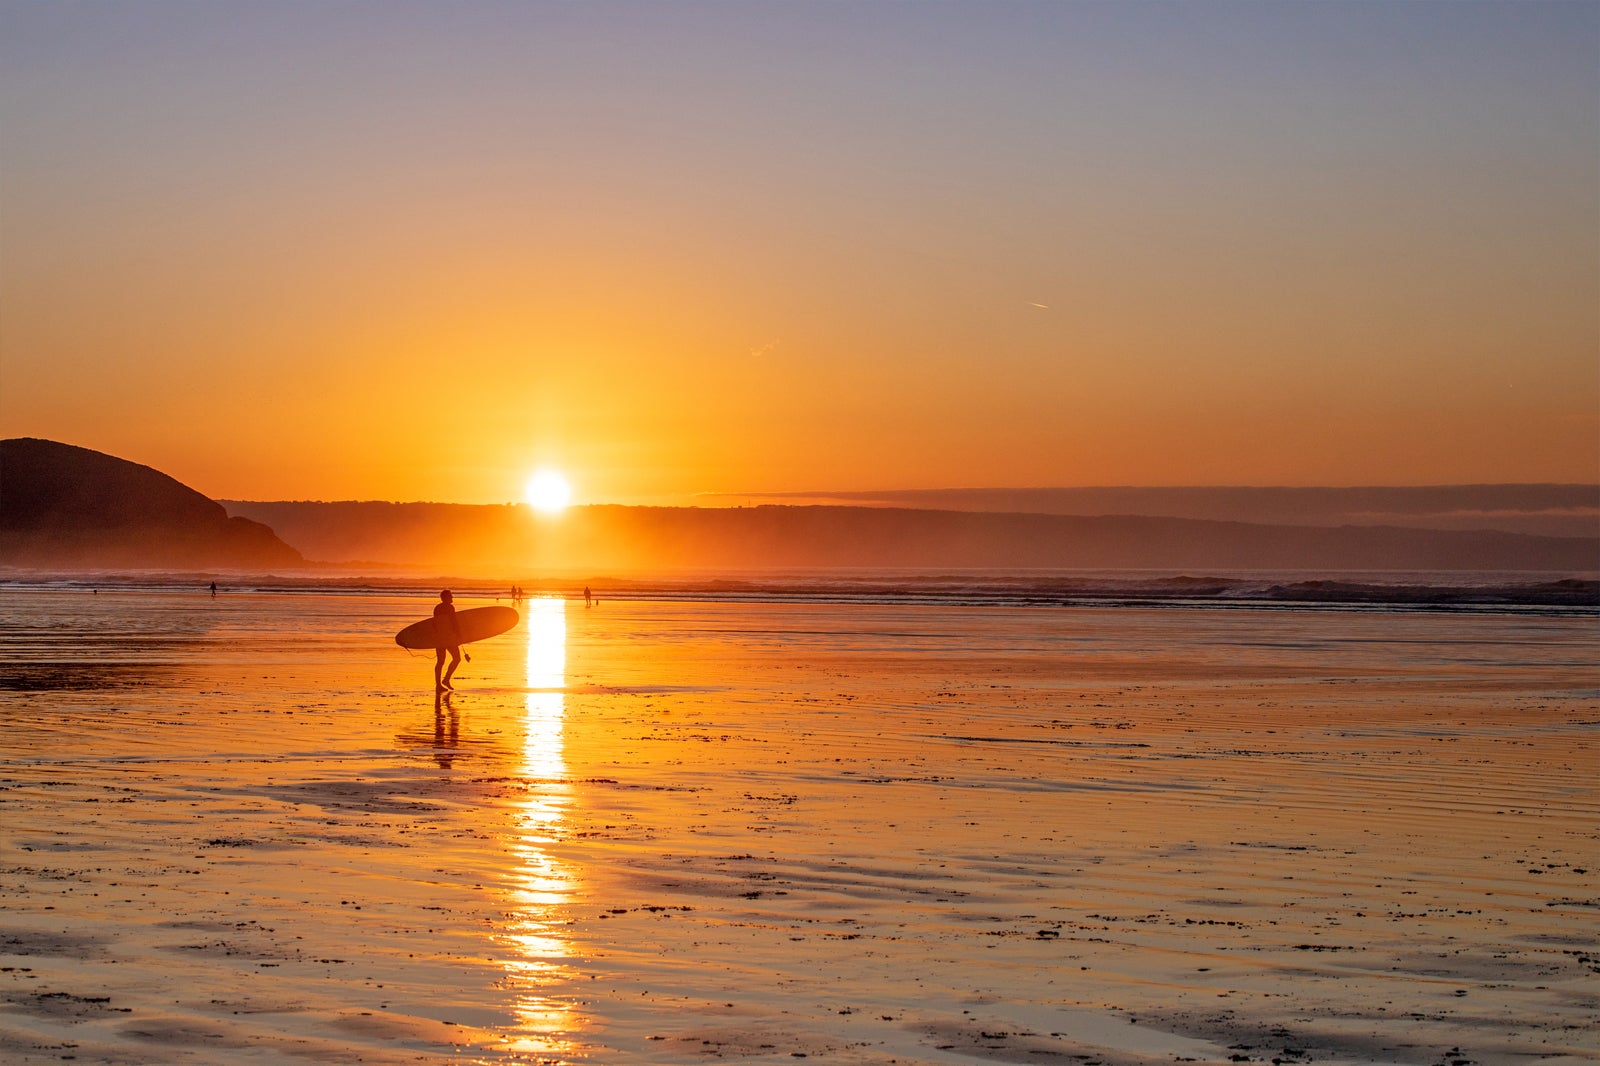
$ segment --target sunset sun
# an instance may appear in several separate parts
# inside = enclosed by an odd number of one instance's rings
[[[551,469],[543,469],[530,476],[525,485],[525,500],[534,509],[550,514],[558,514],[570,504],[572,495],[570,483],[561,472]]]

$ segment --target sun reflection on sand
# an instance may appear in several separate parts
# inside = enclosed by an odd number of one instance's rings
[[[555,1055],[575,1050],[570,1037],[587,1026],[566,1000],[549,995],[551,989],[575,978],[571,946],[563,935],[562,907],[573,893],[573,871],[548,851],[563,826],[570,789],[564,779],[563,735],[566,622],[564,601],[556,597],[527,600],[525,607],[527,643],[524,734],[520,772],[528,790],[518,803],[517,828],[510,845],[517,860],[511,891],[512,913],[501,937],[515,954],[505,960],[508,987],[517,995],[513,1007],[519,1027],[507,1042],[513,1050]]]

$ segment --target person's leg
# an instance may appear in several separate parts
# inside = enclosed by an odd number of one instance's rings
[[[442,674],[446,652],[443,647],[436,649],[436,658],[434,670],[436,691],[441,691],[446,687],[445,680]]]
[[[461,650],[458,646],[450,649],[450,663],[443,676],[443,686],[447,689],[452,687],[450,683],[453,675],[460,663],[462,655]]]

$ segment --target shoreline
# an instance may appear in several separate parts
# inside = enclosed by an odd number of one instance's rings
[[[587,587],[606,600],[846,604],[903,603],[935,606],[1080,607],[1199,607],[1478,610],[1543,608],[1600,614],[1600,572],[1232,571],[1193,574],[1164,571],[1060,571],[1056,570],[725,572],[639,576],[556,576],[495,579],[414,573],[386,577],[363,572],[141,571],[73,572],[0,569],[0,590],[109,589],[169,592],[207,586],[214,581],[231,592],[374,595],[431,594],[446,586],[468,595],[509,599],[512,586],[523,587],[526,595],[580,598]]]

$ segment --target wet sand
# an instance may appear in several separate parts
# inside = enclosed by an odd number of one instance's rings
[[[1431,1065],[1600,1062],[1600,630],[1591,616],[1277,609],[1052,609],[531,601],[514,633],[473,647],[457,693],[435,711],[429,659],[395,648],[391,633],[432,609],[428,599],[338,595],[6,591],[0,616],[0,1061],[23,1063],[791,1062],[930,1063],[1380,1062]]]

